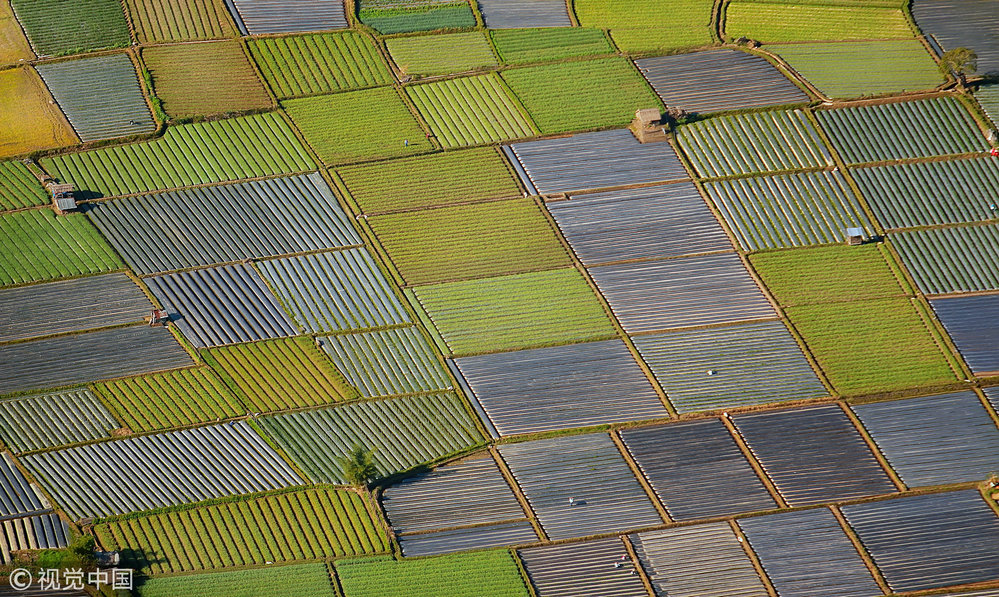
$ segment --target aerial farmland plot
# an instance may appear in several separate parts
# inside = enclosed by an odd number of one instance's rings
[[[874,595],[994,597],[999,594],[999,165],[996,0],[6,0],[0,8],[0,594],[29,575],[41,595],[43,579],[82,573],[87,595],[216,597],[870,597]]]

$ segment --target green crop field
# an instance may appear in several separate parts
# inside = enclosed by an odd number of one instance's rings
[[[710,0],[672,0],[666,8],[660,0],[575,0],[573,6],[581,26],[610,30],[611,37],[622,51],[631,53],[652,52],[656,50],[671,50],[709,45],[714,41],[711,25],[714,2]]]
[[[41,164],[52,175],[75,186],[84,198],[140,193],[192,185],[224,182],[248,178],[314,170],[316,166],[287,123],[278,113],[267,113],[253,116],[170,127],[162,138],[152,141],[42,159]]]
[[[521,111],[509,94],[499,77],[495,73],[481,76],[455,79],[407,87],[407,93],[443,145],[449,148],[534,136],[537,132],[530,121]]]
[[[532,199],[517,199],[370,217],[368,221],[408,286],[451,280],[486,277],[502,274],[556,268],[572,264],[570,258],[548,221]]]
[[[778,55],[829,98],[846,98],[931,89],[941,84],[944,80],[931,56],[921,42],[913,40],[778,45],[766,46],[767,50]]]
[[[419,124],[393,88],[379,88],[324,96],[290,100],[283,103],[289,115],[321,159],[328,164],[401,156],[430,151],[432,147]]]
[[[78,138],[37,73],[32,68],[22,67],[0,72],[0,158],[13,156],[37,150],[68,146],[79,142]]]
[[[573,343],[614,337],[615,330],[592,289],[576,269],[561,269],[419,287],[412,290],[453,353],[459,355]]]
[[[14,14],[9,2],[0,2],[0,65],[16,64],[21,60],[30,60],[35,57],[21,27]]]
[[[611,58],[579,62],[571,62],[503,71],[502,76],[523,104],[542,132],[547,134],[594,128],[626,125],[632,120],[637,109],[661,107],[661,103],[650,87],[629,61],[618,58]]]
[[[892,391],[958,381],[956,376],[928,327],[928,323],[909,298],[887,298],[861,301],[805,305],[786,308],[786,313],[835,389],[841,394],[852,395]]]
[[[0,210],[10,210],[47,204],[49,200],[48,194],[35,177],[23,163],[11,161],[9,162],[0,162]]]
[[[222,595],[229,597],[338,597],[332,585],[326,564],[310,564],[272,567],[224,572],[154,578],[137,585],[138,597],[214,597]]]
[[[144,432],[208,422],[245,415],[247,410],[217,376],[207,367],[193,368],[117,380],[95,385],[96,391],[114,414],[133,432]]]
[[[820,303],[864,300],[878,298],[905,296],[911,292],[906,284],[904,288],[892,267],[886,259],[887,250],[881,245],[868,244],[858,247],[835,245],[791,250],[771,251],[749,255],[750,262],[780,305],[804,305]]]
[[[499,64],[488,41],[483,32],[467,32],[435,36],[422,36],[391,38],[386,41],[386,45],[395,63],[405,75],[433,75],[463,72]]]
[[[336,562],[336,570],[347,597],[528,597],[528,593],[516,564],[508,551],[502,550],[449,555],[427,559],[398,561],[388,558],[377,558]]]
[[[385,35],[398,33],[474,27],[476,23],[474,15],[467,1],[409,0],[398,1],[362,0],[359,12],[360,21]]]
[[[447,205],[462,202],[520,196],[521,192],[506,162],[494,148],[476,148],[464,151],[449,152],[364,165],[340,167],[335,171],[363,212],[372,213]]]
[[[271,108],[273,103],[239,41],[220,41],[207,43],[151,46],[142,50],[142,58],[153,79],[155,95],[163,101],[163,107],[169,116],[174,118]]]
[[[771,3],[748,0],[733,0],[728,6],[725,23],[726,33],[733,38],[745,37],[764,42],[783,42],[837,40],[911,39],[914,34],[902,10],[895,8],[874,7],[863,5],[806,5]]]
[[[100,524],[95,529],[97,538],[105,549],[133,549],[133,564],[147,574],[185,572],[211,569],[380,553],[388,550],[388,540],[378,522],[374,520],[361,495],[353,491],[324,488],[314,488],[252,499],[235,501],[160,514],[131,517]]]
[[[359,397],[358,393],[319,351],[310,337],[297,337],[229,346],[206,351],[206,360],[235,388],[240,392],[247,405],[258,411],[266,412],[298,407],[322,405]]]
[[[112,271],[124,267],[112,249],[83,215],[75,214],[57,217],[51,210],[41,209],[0,215],[0,286],[17,284]]]
[[[555,27],[534,29],[494,29],[490,33],[500,59],[507,64],[522,64],[546,61],[553,61],[571,57],[614,53],[614,49],[604,32],[598,29],[572,28]]]
[[[140,43],[167,42],[235,37],[238,33],[223,0],[124,0],[136,30],[136,35]]]
[[[391,84],[392,80],[387,66],[369,37],[349,31],[347,32],[315,34],[288,37],[252,39],[248,42],[248,46],[264,77],[276,95],[282,99]]]
[[[129,30],[120,0],[12,0],[11,4],[37,54],[41,56],[57,56],[101,49],[128,46],[131,42]]]

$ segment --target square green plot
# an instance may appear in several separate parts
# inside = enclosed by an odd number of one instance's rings
[[[785,308],[787,315],[832,385],[840,393],[847,396],[891,391],[956,382],[957,377],[947,358],[911,299],[905,298],[887,298],[852,302],[806,305]]]
[[[714,42],[711,25],[714,0],[671,0],[667,4],[660,0],[575,0],[573,6],[581,26],[610,30],[610,36],[623,52],[638,53],[706,46]]]
[[[538,132],[510,95],[498,76],[494,73],[482,76],[452,79],[426,84],[406,87],[407,93],[444,147],[448,148],[480,144],[534,136]]]
[[[418,156],[396,160],[336,168],[336,173],[362,212],[373,213],[438,206],[480,200],[515,197],[520,196],[521,191],[506,161],[494,148],[488,147]]]
[[[489,31],[501,60],[507,64],[525,64],[534,62],[553,61],[571,57],[592,55],[613,54],[615,50],[604,32],[599,29],[589,29],[574,27],[554,27],[530,29],[498,29]]]
[[[917,40],[894,40],[858,42],[770,45],[765,48],[779,56],[827,97],[836,98],[847,98],[932,89],[944,82],[936,64],[921,42]]]
[[[142,51],[142,58],[152,76],[155,95],[163,101],[163,107],[169,116],[176,118],[269,108],[274,104],[239,41],[221,41],[204,43],[150,46]]]
[[[579,272],[574,269],[561,269],[418,287],[412,291],[452,353],[457,356],[577,343],[587,341],[613,338],[617,334],[598,298]]]
[[[336,561],[336,571],[346,597],[528,597],[528,592],[518,568],[509,551],[504,549],[447,555],[429,558],[396,560],[387,557]]]
[[[124,268],[119,258],[99,233],[82,214],[58,216],[46,208],[0,215],[0,286],[10,285],[106,272]]]
[[[625,126],[631,122],[637,109],[662,107],[660,101],[630,61],[620,58],[594,60],[570,62],[508,70],[502,73],[503,78],[523,104],[543,134],[547,134],[602,127]]]
[[[571,265],[571,259],[549,223],[532,199],[509,200],[424,210],[370,217],[368,222],[397,268],[406,284],[412,286],[445,281],[489,277],[505,274],[558,268]]]
[[[476,21],[470,5],[466,0],[361,0],[358,14],[361,21],[383,35],[399,33],[445,29],[455,29],[475,27]]]
[[[388,38],[385,44],[398,68],[406,75],[434,75],[464,72],[499,64],[488,41],[483,32],[469,32],[441,35]]]
[[[426,152],[433,148],[424,131],[395,90],[389,87],[283,101],[286,111],[323,162],[329,164],[354,162],[366,159],[397,157]]]
[[[843,41],[883,39],[912,39],[915,35],[900,7],[889,7],[854,4],[819,4],[765,2],[754,0],[734,0],[728,5],[725,16],[725,33],[733,39],[744,37],[764,42],[831,41]]]
[[[881,245],[868,244],[861,246],[836,245],[787,250],[771,251],[749,255],[750,262],[774,297],[781,306],[790,306],[853,301],[902,296],[912,294],[910,290],[900,282],[901,276],[896,267],[886,260],[885,250]]]
[[[120,0],[12,0],[12,6],[38,56],[58,56],[109,48],[123,47],[131,44],[131,37]]]

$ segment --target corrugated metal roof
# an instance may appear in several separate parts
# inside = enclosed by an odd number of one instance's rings
[[[0,516],[7,517],[17,515],[34,513],[49,509],[50,505],[38,489],[28,481],[24,475],[15,465],[12,459],[7,453],[3,453],[0,463]]]
[[[832,512],[823,508],[741,519],[737,521],[780,597],[812,597],[826,595],[840,597],[870,597],[883,594],[861,557]]]
[[[565,0],[477,0],[479,9],[482,15],[486,27],[492,29],[555,27],[568,27],[572,26],[568,13]]]
[[[621,129],[581,134],[558,138],[514,144],[510,146],[529,178],[525,183],[536,188],[539,193],[548,194],[688,179],[687,174],[671,145],[666,143],[640,144],[628,129]]]
[[[61,387],[88,382],[184,367],[194,365],[191,357],[179,344],[169,330],[144,326],[134,326],[13,344],[0,348],[0,394],[53,387]]]
[[[771,496],[723,423],[717,419],[706,420],[619,431],[622,441],[672,518],[676,520],[689,520],[776,508],[777,504]]]
[[[896,592],[913,591],[999,579],[999,519],[975,489],[954,492],[905,497],[898,499],[845,506],[840,509],[877,565],[891,589]]]
[[[67,546],[70,533],[67,523],[56,514],[43,515],[6,520],[0,526],[0,564],[10,564],[14,559],[10,552],[22,550],[59,549]],[[23,594],[32,595],[33,591]]]
[[[403,554],[408,556],[436,554],[508,544],[531,543],[538,539],[522,507],[490,454],[484,453],[456,463],[444,465],[430,472],[386,488],[382,494],[381,502],[389,522],[398,535]],[[403,534],[424,531],[438,531],[433,533],[412,535]],[[447,531],[456,527],[472,527]]]
[[[374,328],[409,323],[409,317],[388,281],[366,249],[360,248],[330,253],[317,254],[260,262],[259,267],[265,278],[297,323],[306,330],[313,332],[327,332]]]
[[[452,389],[452,385],[431,347],[415,327],[373,332],[325,337],[320,339],[320,346],[331,359],[339,371],[366,397],[373,397]]]
[[[897,250],[920,290],[927,294],[999,290],[999,262],[993,257],[999,250],[999,224],[969,227],[934,229],[905,232],[891,235],[892,244]]]
[[[348,27],[343,0],[225,0],[242,35],[303,32],[344,28]]]
[[[973,49],[978,57],[978,74],[999,73],[999,7],[992,0],[915,0],[912,4],[912,13],[916,23],[925,35],[930,38],[944,51],[964,47]]]
[[[481,442],[483,438],[460,400],[452,394],[435,395],[360,402],[341,407],[304,411],[261,418],[261,424],[290,457],[314,482],[341,483],[345,481],[341,468],[340,458],[348,453],[356,442],[375,451],[375,461],[381,476],[409,469],[421,463],[431,461]]]
[[[37,65],[36,69],[71,124],[83,142],[127,136],[153,132],[156,126],[142,92],[133,63],[127,54],[121,54]]]
[[[145,280],[154,296],[159,300],[179,330],[196,346],[200,348],[295,335],[297,331],[294,325],[283,312],[277,300],[253,268],[244,264],[153,277]]]
[[[530,521],[524,520],[490,525],[452,529],[413,535],[404,535],[397,537],[403,554],[410,557],[451,553],[459,551],[475,550],[534,543],[539,540]]]
[[[835,404],[815,407],[736,416],[731,419],[752,451],[789,505],[800,506],[892,493],[897,490],[845,412]]]
[[[663,261],[592,267],[589,271],[599,289],[624,328],[629,333],[644,332],[776,317],[776,313],[737,255],[733,254],[722,254],[696,257],[685,257]]]
[[[110,431],[120,426],[92,392],[88,389],[79,389],[54,394],[40,395],[0,401],[0,434],[5,444],[16,453],[53,447],[107,437]]]
[[[820,397],[829,395],[802,351],[783,323],[778,320],[733,326],[634,337],[635,345],[675,407],[681,413]]]
[[[669,416],[652,385],[621,339],[459,358],[454,361],[499,434],[506,435],[665,417]]]
[[[630,538],[636,553],[659,597],[766,597],[768,593],[741,542],[727,523],[721,522],[633,534]]]
[[[4,342],[54,334],[79,331],[142,321],[150,312],[152,305],[140,288],[125,274],[110,274],[0,290],[0,342]]]
[[[931,306],[954,342],[958,350],[974,373],[979,374],[999,372],[999,294],[930,300]]]
[[[89,207],[87,214],[129,264],[141,275],[179,269],[361,244],[361,240],[327,184],[318,173],[307,175],[183,190],[100,203]]]
[[[999,472],[999,431],[976,394],[972,392],[959,393],[885,402],[856,405],[851,407],[904,483],[911,487],[986,480],[990,473]]]
[[[573,196],[571,200],[550,202],[546,206],[582,263],[588,266],[633,259],[681,256],[691,254],[731,250],[732,244],[693,184],[684,182],[662,186]]]
[[[752,251],[757,250],[842,242],[847,228],[860,227],[869,235],[873,233],[872,227],[841,172],[824,172],[797,173],[765,177],[732,179],[705,184],[705,188],[744,249]]]
[[[808,95],[791,82],[764,58],[737,50],[720,49],[693,53],[642,59],[635,62],[666,106],[675,106],[694,113],[702,113],[810,102]]]
[[[263,491],[301,484],[301,480],[273,449],[242,420],[225,424],[87,445],[79,447],[24,456],[24,464],[47,489],[59,505],[74,518],[101,517],[201,501],[225,496]]]
[[[500,445],[499,450],[549,538],[555,540],[615,532],[662,524],[661,518],[611,438],[606,434],[589,434]]]
[[[617,537],[578,543],[517,550],[530,582],[534,585],[539,597],[609,597],[646,597],[648,593],[640,577],[633,572],[635,564],[629,560],[625,547]],[[620,568],[614,566],[621,562]]]

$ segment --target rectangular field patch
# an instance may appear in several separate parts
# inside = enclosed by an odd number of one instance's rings
[[[15,399],[0,401],[0,438],[15,454],[109,437],[111,431],[120,427],[118,423],[90,390],[84,388],[51,394],[29,396]]]
[[[598,587],[607,591],[607,595],[618,597],[646,597],[648,593],[640,578],[630,570],[631,566],[616,568],[612,565],[629,555],[619,538],[612,537],[583,542],[518,550],[518,554],[528,578],[539,595],[581,595]]]
[[[942,294],[999,290],[999,262],[988,257],[999,251],[999,226],[993,224],[983,226],[929,229],[891,234],[891,243],[896,248],[920,290],[927,294]]]
[[[225,0],[241,33],[247,35],[305,32],[344,28],[349,26],[346,16],[343,0]]]
[[[77,144],[79,140],[63,113],[59,110],[39,75],[29,67],[22,66],[0,72],[0,158]]]
[[[386,46],[393,60],[404,75],[417,76],[438,75],[465,72],[498,65],[496,57],[484,33],[473,32],[428,36],[398,37],[386,39]]]
[[[475,597],[483,595],[491,595],[507,597],[528,597],[528,592],[516,563],[508,550],[494,550],[474,553],[449,555],[440,557],[415,560],[382,558],[372,559],[341,560],[336,563],[336,572],[347,597],[409,597],[415,595],[446,595],[450,597]]]
[[[847,4],[832,2],[825,4],[802,2],[761,2],[757,0],[735,0],[729,4],[725,13],[725,32],[733,39],[744,37],[765,42],[790,42],[831,40],[854,41],[877,39],[911,39],[914,33],[900,7],[865,6],[861,4]]]
[[[948,333],[967,364],[976,375],[994,374],[999,372],[999,294],[934,299],[930,301],[934,311]]]
[[[173,0],[125,0],[127,8],[135,28],[137,40],[141,43],[170,42],[235,37],[237,32],[224,0],[184,0],[180,2]]]
[[[12,0],[11,4],[35,51],[40,57],[59,56],[103,49],[127,46],[131,42],[128,24],[120,0],[75,0],[68,2],[61,0]]]
[[[49,194],[23,163],[16,161],[0,162],[0,211],[45,205],[51,200]]]
[[[526,64],[536,62],[560,60],[566,58],[581,56],[610,54],[615,51],[605,33],[598,29],[587,29],[575,27],[553,27],[551,28],[516,29],[495,29],[489,32],[500,59],[507,64]]]

